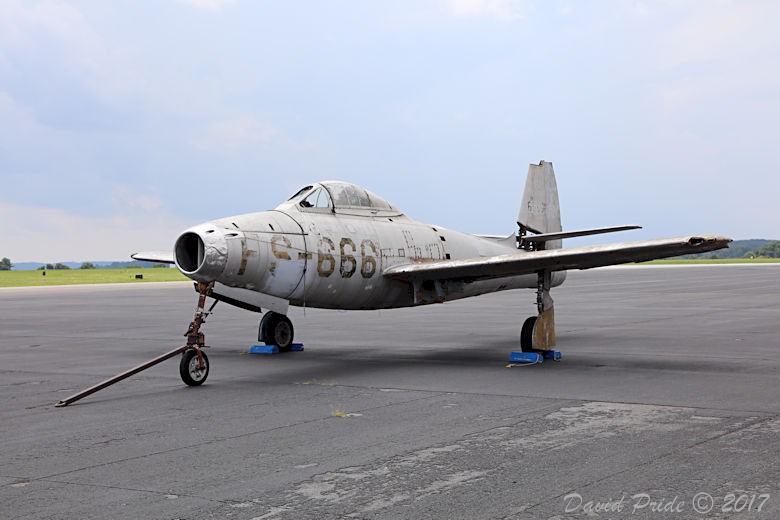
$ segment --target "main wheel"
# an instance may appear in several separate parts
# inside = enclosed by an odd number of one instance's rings
[[[263,316],[259,324],[258,333],[258,341],[268,344],[272,342],[266,339],[269,335],[268,331],[270,322],[271,322],[273,317],[276,313],[268,310]]]
[[[263,318],[260,324],[260,340],[269,345],[276,345],[280,351],[289,351],[293,343],[294,333],[294,328],[292,323],[287,316],[277,313],[269,311]]]
[[[533,350],[533,332],[535,324],[537,320],[536,315],[531,317],[527,318],[523,324],[521,331],[520,344],[521,342],[521,350],[524,352],[529,352]]]
[[[201,350],[201,354],[204,364],[204,368],[202,371],[200,368],[197,352],[191,348],[184,352],[180,364],[180,375],[184,383],[190,386],[198,386],[205,382],[209,372],[209,362],[206,353]]]

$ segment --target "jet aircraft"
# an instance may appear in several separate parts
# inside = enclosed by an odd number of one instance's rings
[[[558,194],[552,163],[530,164],[517,222],[518,231],[508,236],[469,235],[414,220],[388,201],[359,186],[338,180],[308,184],[273,210],[217,219],[189,228],[178,237],[171,252],[133,253],[133,259],[171,263],[195,282],[200,299],[181,354],[180,373],[186,385],[202,385],[208,374],[208,358],[202,350],[206,343],[200,328],[208,312],[205,308],[206,297],[263,314],[259,323],[258,340],[284,351],[293,347],[294,327],[287,315],[288,305],[347,310],[389,309],[438,303],[505,290],[525,288],[536,289],[537,315],[526,319],[519,334],[522,351],[550,351],[555,345],[554,309],[550,291],[564,282],[567,270],[591,268],[710,251],[728,247],[729,237],[707,235],[582,247],[562,248],[562,239],[639,228],[627,226],[571,231],[562,231]]]

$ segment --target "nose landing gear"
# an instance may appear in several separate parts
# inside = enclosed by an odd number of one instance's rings
[[[180,376],[185,383],[190,386],[198,386],[206,380],[209,370],[208,358],[202,349],[206,347],[204,334],[200,330],[207,316],[212,310],[218,301],[216,299],[208,311],[204,311],[206,298],[211,292],[213,284],[198,283],[197,288],[199,295],[198,303],[194,318],[185,334],[187,338],[187,343],[155,358],[86,389],[58,402],[55,407],[63,407],[160,363],[182,353],[182,359],[180,363]]]
[[[201,349],[206,348],[204,335],[200,330],[206,318],[211,312],[219,300],[214,301],[208,311],[204,311],[206,298],[211,292],[214,282],[208,284],[202,283],[197,284],[199,297],[195,315],[186,333],[187,343],[182,353],[182,358],[180,364],[180,375],[184,383],[190,386],[198,386],[205,382],[209,372],[208,356]]]

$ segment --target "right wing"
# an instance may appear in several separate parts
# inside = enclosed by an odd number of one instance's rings
[[[175,264],[173,252],[161,251],[148,251],[146,252],[141,252],[132,254],[131,256],[134,260],[170,264]]]
[[[640,262],[655,259],[711,251],[727,247],[731,239],[723,236],[702,235],[677,238],[547,250],[511,253],[502,255],[455,260],[448,260],[398,265],[386,269],[383,274],[387,278],[406,281],[417,280],[433,280],[456,279],[469,281],[537,273],[542,270],[559,271],[573,269],[583,269],[634,262]]]

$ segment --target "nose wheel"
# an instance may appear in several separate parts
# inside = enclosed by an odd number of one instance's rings
[[[259,325],[258,340],[263,342],[267,345],[276,345],[280,351],[289,351],[293,345],[294,333],[294,328],[292,323],[287,316],[269,310],[263,317]]]
[[[188,349],[183,354],[180,364],[180,375],[184,383],[190,386],[198,386],[205,382],[209,372],[209,363],[207,355],[202,351],[197,351],[194,349]]]

